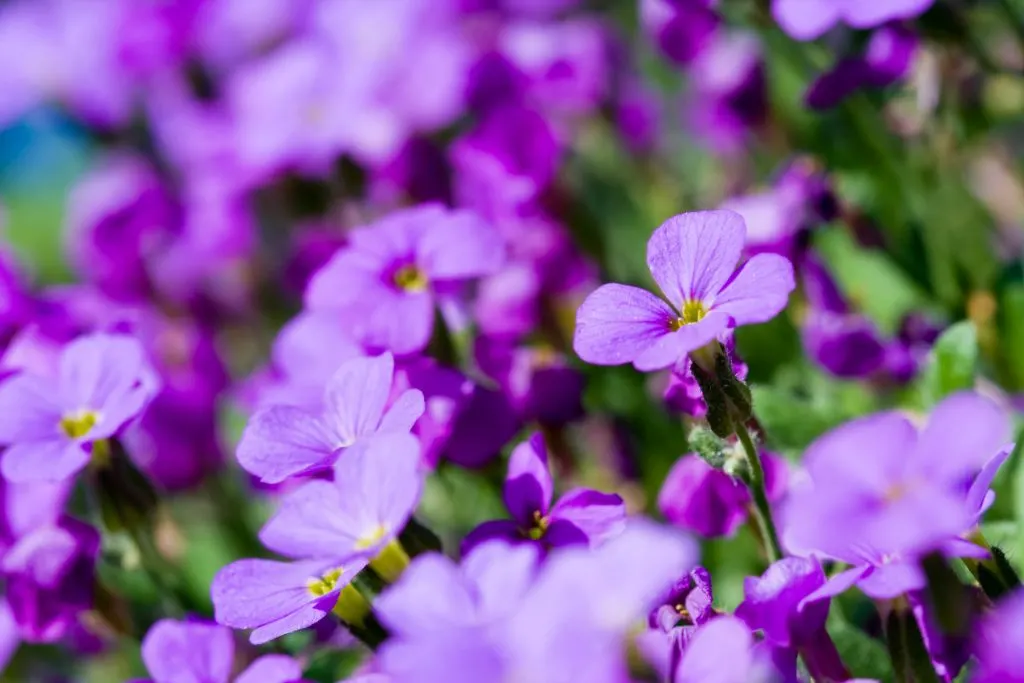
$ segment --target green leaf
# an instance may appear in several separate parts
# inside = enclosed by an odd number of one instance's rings
[[[974,384],[979,355],[977,331],[973,323],[969,321],[962,321],[948,328],[937,340],[930,354],[927,365],[918,383],[919,399],[923,408],[929,408],[951,393],[972,388]]]
[[[891,612],[886,622],[886,635],[889,653],[895,675],[895,680],[899,683],[939,683],[939,678],[935,671],[916,620],[910,611],[895,611]]]
[[[885,645],[880,641],[841,619],[830,619],[829,632],[843,661],[849,670],[853,678],[868,679],[890,682],[894,680],[894,672]]]

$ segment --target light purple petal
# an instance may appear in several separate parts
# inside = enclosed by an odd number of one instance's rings
[[[336,603],[338,594],[334,592],[320,598],[315,602],[304,605],[292,613],[253,629],[250,635],[250,642],[255,645],[260,645],[290,633],[310,627],[322,620],[330,611]]]
[[[326,311],[337,312],[361,301],[379,289],[381,275],[388,261],[387,257],[351,248],[341,250],[333,256],[331,260],[313,275],[308,284],[304,296],[305,306],[312,311]]]
[[[736,268],[744,243],[746,228],[742,217],[737,213],[725,210],[686,213],[670,218],[653,233],[648,243],[647,262],[652,275],[666,297],[680,311],[685,301],[707,301],[721,290]]]
[[[374,433],[380,425],[385,405],[390,394],[395,362],[389,352],[376,357],[351,359],[341,366],[330,380],[325,391],[325,420],[342,439],[345,446],[355,443],[359,438]]]
[[[697,630],[687,647],[675,676],[674,683],[738,683],[757,679],[751,674],[754,663],[752,634],[743,622],[733,617],[725,616],[711,621]]]
[[[934,408],[924,429],[921,433],[913,456],[915,469],[938,481],[948,482],[952,484],[977,472],[1006,444],[1010,434],[1010,421],[1007,412],[988,399],[972,392],[963,392],[949,396]]]
[[[501,681],[505,675],[501,650],[493,643],[484,628],[456,627],[447,627],[444,632],[424,632],[421,637],[409,640],[391,639],[385,643],[378,655],[379,666],[390,676],[382,680],[387,682],[400,681],[408,683],[477,683]]]
[[[916,564],[901,562],[876,566],[858,582],[858,586],[863,592],[871,597],[881,599],[891,599],[910,591],[922,588],[926,581],[923,571]]]
[[[513,612],[531,586],[540,561],[540,555],[536,546],[531,544],[510,545],[502,541],[495,541],[478,546],[463,560],[462,571],[465,578],[476,588],[478,616],[485,621],[501,618]]]
[[[71,477],[86,467],[91,457],[90,453],[80,444],[59,437],[48,441],[19,443],[8,447],[0,457],[0,472],[6,480],[15,483],[37,481],[62,481]]]
[[[509,461],[504,490],[505,504],[511,515],[523,528],[527,528],[533,524],[533,513],[547,514],[553,496],[553,482],[548,467],[547,451],[541,433],[533,433],[527,441],[520,444],[512,451]]]
[[[971,484],[966,497],[966,506],[969,513],[976,516],[976,522],[980,521],[981,516],[994,501],[994,492],[990,491],[991,485],[1001,466],[1009,458],[1014,448],[1013,444],[1003,448],[987,462]]]
[[[20,374],[0,382],[0,443],[8,444],[23,441],[45,440],[59,436],[62,411],[56,387],[52,381],[28,374]]]
[[[389,630],[398,636],[414,638],[436,633],[452,625],[467,625],[471,623],[475,614],[475,607],[470,587],[457,566],[448,558],[435,553],[419,556],[405,571],[399,581],[378,597],[374,604],[375,611]]]
[[[497,230],[478,216],[468,211],[455,211],[446,215],[424,232],[417,246],[417,262],[432,280],[460,280],[484,276],[497,272],[502,266],[505,256],[504,240]]]
[[[809,446],[804,457],[804,464],[816,485],[840,485],[860,491],[883,493],[895,482],[900,480],[900,474],[916,440],[916,430],[908,420],[898,413],[888,412],[869,416],[849,422],[820,437]]]
[[[952,538],[945,541],[941,544],[941,550],[944,556],[948,558],[963,558],[986,559],[991,555],[986,548],[977,545],[963,538]]]
[[[254,628],[283,618],[313,603],[318,599],[310,593],[306,583],[311,579],[319,578],[331,565],[322,561],[307,561],[291,563],[259,559],[243,559],[226,566],[217,573],[211,585],[211,594],[217,622],[235,628]]]
[[[773,0],[772,9],[773,16],[786,33],[799,40],[811,40],[817,38],[839,21],[843,8],[842,4],[833,0]]]
[[[662,337],[633,360],[634,366],[641,371],[651,371],[665,368],[677,363],[687,354],[711,342],[727,330],[731,323],[729,316],[713,311],[698,322],[685,325],[678,330]]]
[[[334,459],[337,449],[345,445],[337,433],[319,417],[299,408],[291,406],[272,406],[254,413],[248,424],[237,447],[237,459],[244,469],[269,483],[278,483],[292,476],[314,468],[330,466]]]
[[[574,349],[581,359],[589,363],[600,365],[616,365],[631,362],[653,346],[662,338],[672,334],[670,325],[677,317],[676,313],[663,301],[647,291],[634,287],[616,284],[608,284],[600,287],[588,296],[578,310],[574,340]]]
[[[810,603],[833,597],[842,593],[855,585],[873,569],[870,565],[862,565],[841,572],[833,576],[821,587],[806,596],[800,603],[798,609],[802,609]]]
[[[292,683],[298,681],[302,676],[302,668],[296,660],[286,655],[265,655],[255,660],[252,664],[236,677],[234,683]]]
[[[340,490],[333,482],[315,481],[306,484],[283,498],[276,513],[260,531],[259,538],[266,547],[281,554],[298,559],[339,559],[350,555],[362,530],[355,527],[359,520],[352,520],[348,515],[340,516],[339,511],[346,508]]]
[[[843,18],[850,26],[858,28],[868,28],[882,24],[890,20],[910,18],[921,14],[933,4],[935,0],[888,0],[884,2],[850,2],[842,5]]]
[[[142,659],[155,683],[228,683],[233,664],[234,652],[234,641],[230,629],[220,626],[198,622],[183,622],[165,619],[153,625],[147,633],[141,647]]]
[[[625,503],[619,495],[578,488],[566,492],[556,504],[550,514],[553,525],[555,520],[567,521],[583,532],[592,545],[598,545],[621,533],[626,527],[626,512]]]
[[[423,415],[425,408],[425,400],[422,392],[417,389],[403,391],[387,410],[381,420],[379,428],[379,433],[409,433],[419,418]]]
[[[773,318],[786,307],[790,294],[795,287],[795,282],[792,264],[782,256],[764,253],[756,255],[743,265],[736,275],[712,301],[711,310],[729,315],[736,325],[763,323]]]

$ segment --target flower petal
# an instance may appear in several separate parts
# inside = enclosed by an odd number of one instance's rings
[[[478,277],[493,273],[500,269],[505,259],[505,246],[501,234],[491,225],[472,212],[462,210],[447,213],[439,218],[435,224],[425,231],[417,246],[417,262],[432,280],[460,280]]]
[[[390,394],[395,362],[389,352],[376,357],[358,358],[345,362],[329,381],[325,393],[326,421],[344,441],[346,446],[355,443],[359,438],[374,433],[380,425],[385,405]]]
[[[687,324],[676,331],[660,338],[650,347],[634,359],[634,367],[641,371],[649,371],[661,369],[674,365],[689,353],[709,343],[724,333],[730,325],[729,316],[716,312],[712,312],[697,323]]]
[[[337,449],[345,445],[335,431],[317,416],[294,406],[274,406],[257,411],[250,419],[237,448],[236,457],[243,468],[268,483],[278,483],[292,476],[317,467],[326,467],[332,464]]]
[[[552,509],[550,516],[553,524],[556,519],[571,523],[584,534],[592,545],[598,545],[619,534],[624,530],[626,521],[625,503],[620,496],[588,489],[577,488],[566,492]]]
[[[37,481],[62,481],[71,477],[86,467],[91,457],[89,452],[80,444],[59,438],[46,441],[18,443],[10,446],[0,456],[0,472],[7,481],[14,483]]]
[[[799,604],[798,609],[802,610],[810,603],[825,599],[829,599],[844,592],[855,585],[873,569],[870,565],[861,565],[841,572],[833,576],[822,586],[805,597]]]
[[[354,528],[358,522],[339,512],[345,508],[339,489],[334,483],[323,481],[314,481],[304,485],[283,498],[276,513],[259,532],[260,541],[268,548],[283,555],[299,559],[329,558],[343,558],[351,553],[361,530]]]
[[[574,342],[574,349],[581,359],[589,363],[600,365],[616,365],[631,362],[653,346],[661,339],[672,334],[669,326],[677,317],[676,313],[664,302],[647,291],[634,287],[616,284],[608,284],[600,287],[589,295],[578,310]]]
[[[419,418],[423,415],[425,408],[425,400],[422,392],[417,389],[411,389],[401,393],[388,409],[381,420],[379,429],[380,433],[409,433]]]
[[[285,635],[310,627],[322,620],[330,611],[336,603],[339,595],[335,592],[324,596],[313,603],[305,604],[295,611],[252,630],[250,634],[250,642],[255,645],[260,645]]]
[[[8,444],[23,441],[33,441],[44,440],[59,436],[59,428],[62,412],[54,382],[32,375],[20,374],[7,379],[0,384],[0,443]]]
[[[218,572],[211,585],[211,594],[217,622],[235,628],[255,628],[287,616],[316,601],[306,585],[309,580],[319,577],[332,566],[322,561],[308,561],[291,563],[260,559],[243,559],[228,565]]]
[[[302,668],[296,660],[286,655],[277,655],[273,654],[263,656],[257,659],[241,673],[236,678],[234,683],[291,683],[299,680],[302,676]]]
[[[151,676],[160,683],[228,683],[233,664],[234,652],[234,642],[230,629],[221,626],[199,622],[181,622],[169,619],[163,619],[152,626],[144,638],[141,649],[142,658]]]
[[[469,532],[464,538],[460,547],[461,554],[465,556],[478,546],[491,540],[500,539],[510,543],[525,543],[525,539],[520,533],[518,524],[512,520],[502,519],[485,521]]]
[[[711,310],[729,315],[736,325],[763,323],[773,318],[786,307],[790,294],[795,287],[795,282],[792,264],[784,257],[774,254],[763,253],[754,256],[742,266],[735,276],[711,301]]]
[[[881,599],[891,599],[910,591],[919,589],[924,587],[926,581],[924,573],[918,565],[907,562],[898,562],[874,567],[872,571],[866,574],[858,583],[859,588],[870,597]]]
[[[647,246],[647,263],[653,277],[668,300],[681,310],[685,301],[705,301],[717,294],[733,273],[739,260],[746,233],[745,223],[739,214],[728,210],[716,210],[681,214],[669,219],[652,234]]]
[[[503,495],[506,506],[514,520],[525,529],[533,523],[533,513],[547,515],[553,493],[553,482],[548,467],[547,451],[541,433],[533,433],[527,441],[520,444],[515,448],[510,456]]]
[[[924,429],[921,433],[913,457],[915,468],[934,480],[955,483],[979,471],[1007,442],[1010,436],[1010,421],[1007,412],[990,400],[972,392],[961,392],[947,397],[934,408]]]
[[[456,565],[448,558],[436,553],[431,553],[417,558],[406,570],[398,582],[377,598],[374,604],[375,611],[389,630],[397,636],[415,638],[439,632],[451,626],[470,624],[475,614],[475,607],[470,587]]]

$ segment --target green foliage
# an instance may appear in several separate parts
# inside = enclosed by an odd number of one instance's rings
[[[918,397],[921,407],[929,408],[951,393],[973,388],[977,371],[979,355],[977,330],[971,321],[962,321],[950,327],[939,337],[930,353],[927,364],[917,383]]]
[[[830,618],[828,629],[841,658],[854,678],[872,679],[888,683],[894,680],[893,668],[884,644],[838,616]]]

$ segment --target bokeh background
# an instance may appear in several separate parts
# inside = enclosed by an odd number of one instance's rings
[[[974,324],[951,341],[948,354],[980,371],[983,389],[1012,406],[1024,390],[1024,3],[1014,0],[920,2],[922,11],[856,28],[839,23],[815,39],[796,39],[779,25],[770,2],[735,0],[8,0],[0,3],[0,200],[5,258],[0,301],[6,367],[51,310],[93,321],[141,317],[152,324],[151,346],[175,392],[136,438],[167,505],[159,539],[196,610],[209,612],[209,583],[216,570],[238,557],[263,553],[254,536],[271,505],[234,463],[233,446],[273,367],[272,348],[283,325],[301,311],[303,286],[353,229],[407,205],[433,201],[473,209],[499,226],[515,257],[506,269],[479,285],[471,330],[432,349],[510,396],[508,377],[488,366],[488,339],[525,366],[532,391],[557,398],[557,417],[516,406],[495,430],[508,432],[455,464],[445,460],[431,478],[418,517],[452,547],[479,522],[502,515],[500,452],[537,421],[558,444],[565,479],[621,493],[633,510],[657,511],[656,496],[672,464],[685,450],[683,417],[663,396],[666,378],[580,364],[569,347],[575,307],[600,280],[650,285],[644,251],[650,232],[671,215],[694,209],[733,208],[748,221],[748,248],[814,260],[787,315],[736,335],[771,449],[794,461],[812,439],[846,419],[891,405],[925,408],[936,383],[961,381],[927,361],[935,336],[959,320]],[[137,639],[102,628],[73,645],[22,645],[2,677],[6,681],[119,681],[140,674]],[[759,572],[762,560],[747,529],[732,538],[706,540],[703,555],[725,608],[742,599],[742,576]],[[163,610],[159,591],[114,547],[106,547],[101,572],[130,602],[136,633]],[[1020,566],[1024,545],[1016,511],[1024,502],[1015,461],[1000,477],[986,533]],[[846,594],[837,613],[851,625],[839,648],[888,677],[865,602]],[[832,328],[859,329],[880,349],[867,360],[815,327],[824,311]],[[358,651],[341,648],[319,654],[311,679],[334,681],[359,660]],[[291,653],[309,646],[299,635],[278,645]],[[569,371],[545,387],[541,369]]]

